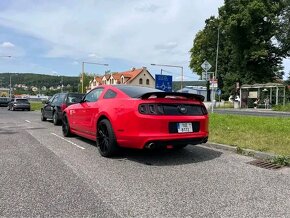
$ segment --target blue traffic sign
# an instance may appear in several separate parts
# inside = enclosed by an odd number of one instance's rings
[[[172,76],[166,75],[162,75],[158,74],[156,75],[155,76],[155,88],[161,90],[168,92],[172,92]]]
[[[216,92],[219,97],[221,94],[221,89],[217,89]]]

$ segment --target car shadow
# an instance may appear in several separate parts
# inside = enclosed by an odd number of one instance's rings
[[[159,150],[148,150],[128,149],[122,148],[119,153],[115,156],[110,159],[115,159],[119,161],[125,161],[127,160],[150,166],[161,166],[180,165],[196,163],[200,162],[209,161],[220,157],[223,153],[215,150],[198,145],[192,146],[194,145],[189,145],[185,148],[180,150],[165,149]],[[96,147],[96,143],[93,141],[77,136],[76,137],[77,139]]]
[[[186,148],[179,150],[166,149],[162,150],[140,150],[126,149],[122,149],[121,154],[114,158],[119,159],[125,159],[137,162],[145,165],[154,166],[162,166],[179,165],[190,164],[200,162],[208,161],[217,158],[221,156],[222,152],[217,151],[207,148],[199,146],[194,146],[188,145]]]

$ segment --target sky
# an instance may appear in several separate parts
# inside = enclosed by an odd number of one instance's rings
[[[204,28],[205,20],[211,16],[217,16],[219,7],[223,5],[223,0],[100,0],[89,0],[83,1],[73,0],[0,0],[0,72],[28,72],[52,75],[77,76],[82,72],[82,62],[90,62],[110,65],[106,66],[93,64],[85,64],[85,71],[103,75],[105,71],[118,72],[127,71],[133,67],[137,68],[146,67],[152,75],[159,74],[163,69],[165,73],[173,76],[173,80],[177,81],[181,80],[181,69],[173,67],[152,66],[152,64],[183,66],[184,70],[183,80],[196,80],[200,78],[188,67],[190,60],[190,53],[196,33]],[[290,72],[290,60],[285,60],[285,72]],[[2,57],[8,55],[12,58]]]

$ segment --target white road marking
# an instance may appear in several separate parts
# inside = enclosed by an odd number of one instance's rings
[[[72,144],[81,149],[86,149],[83,147],[78,145],[73,142],[71,142],[71,141],[64,138],[54,133],[50,133],[53,135],[67,142]]]
[[[28,120],[24,120],[28,123],[30,123],[32,122]]]

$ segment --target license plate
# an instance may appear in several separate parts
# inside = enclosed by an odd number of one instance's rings
[[[192,123],[177,123],[177,127],[178,133],[180,133],[193,132]]]

